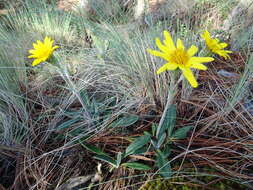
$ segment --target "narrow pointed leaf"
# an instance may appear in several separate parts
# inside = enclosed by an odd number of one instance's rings
[[[132,142],[127,148],[125,152],[125,157],[131,154],[135,154],[137,150],[141,148],[145,145],[150,141],[150,135],[148,134],[146,134],[144,135],[140,137],[139,137]]]
[[[187,133],[194,127],[192,126],[186,126],[181,128],[180,128],[175,131],[172,135],[172,138],[179,139],[183,139],[187,137]]]
[[[174,128],[176,120],[176,107],[175,105],[171,105],[168,109],[166,113],[165,118],[163,122],[160,127],[158,126],[156,133],[156,137],[157,139],[161,138],[161,137],[167,129],[168,136],[170,136]]]
[[[99,155],[92,157],[98,160],[106,162],[110,164],[116,168],[117,168],[117,161],[110,157],[111,156],[102,155]]]
[[[171,148],[169,144],[166,144],[164,147],[164,149],[162,151],[165,157],[168,157],[171,153]]]
[[[86,90],[81,90],[80,93],[80,95],[84,104],[87,106],[89,106],[91,103],[87,93]]]
[[[171,170],[171,166],[166,156],[159,150],[156,153],[157,158],[156,159],[156,164],[159,169],[159,174],[162,176],[166,178],[170,178],[172,173]]]
[[[84,143],[81,143],[82,146],[86,149],[90,151],[99,155],[104,155],[109,156],[105,153],[100,149],[92,145]]]
[[[153,125],[152,123],[152,136],[155,136],[156,135],[156,131],[158,126],[155,122]]]
[[[130,126],[138,121],[139,117],[134,115],[128,115],[126,116],[125,116],[121,118],[118,119],[111,124],[111,127],[126,127]]]
[[[150,141],[154,148],[157,149],[157,140],[155,139],[151,139]]]
[[[69,120],[63,123],[58,126],[57,126],[55,130],[58,131],[69,128],[75,123],[81,120],[81,118],[75,118],[70,120]]]
[[[128,163],[123,163],[122,166],[127,167],[129,168],[143,171],[144,170],[148,170],[152,169],[148,166],[144,164],[136,162],[126,162]]]
[[[146,146],[143,147],[138,149],[133,153],[136,154],[143,154],[147,152],[148,151],[148,147]],[[124,155],[123,156],[124,158]]]
[[[157,145],[157,149],[159,149],[164,142],[166,138],[166,133],[165,133],[159,138],[161,139],[158,139]]]
[[[122,153],[120,152],[118,152],[117,157],[117,169],[120,165],[122,160]]]

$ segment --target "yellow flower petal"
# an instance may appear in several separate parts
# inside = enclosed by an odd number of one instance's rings
[[[220,43],[219,45],[221,49],[223,49],[227,47],[228,45],[229,44],[222,42],[224,43]]]
[[[204,63],[214,61],[214,58],[210,57],[191,57],[189,60],[188,64],[191,65],[192,65],[196,63]]]
[[[167,63],[162,66],[157,70],[157,74],[161,74],[160,73],[165,71],[168,70],[174,70],[178,68],[178,66],[176,64],[172,63]]]
[[[165,53],[150,49],[147,49],[148,52],[152,55],[160,57],[168,61],[169,61],[169,56],[166,54]]]
[[[205,40],[210,40],[211,39],[211,35],[210,34],[206,29],[203,34],[200,36]]]
[[[229,57],[228,53],[232,53],[232,51],[224,50],[220,50],[215,53],[226,59],[230,58],[230,55]]]
[[[156,73],[159,74],[167,70],[167,64],[165,64],[159,68]]]
[[[36,56],[35,55],[32,55],[28,56],[28,58],[36,58]]]
[[[230,56],[226,54],[224,54],[220,56],[222,57],[226,60],[230,58]]]
[[[188,81],[193,88],[199,87],[198,86],[198,84],[192,72],[188,67],[187,69],[183,69],[182,71],[184,76]]]
[[[53,47],[52,50],[53,51],[58,48],[60,47],[58,46],[57,45]]]
[[[41,63],[43,61],[40,59],[36,59],[32,62],[32,66],[35,66]]]
[[[177,49],[182,49],[183,51],[185,47],[184,46],[183,42],[179,39],[177,39]]]
[[[217,44],[221,41],[217,38],[214,39],[214,40],[216,43]]]
[[[36,53],[36,50],[29,50],[29,53],[32,54]]]
[[[45,45],[48,47],[52,47],[52,46],[54,42],[55,41],[50,38],[48,36],[46,40],[45,38]]]
[[[49,42],[49,46],[52,47],[54,42],[54,40],[52,40]]]
[[[34,49],[40,48],[39,47],[39,45],[35,43],[33,43],[33,45]]]
[[[46,36],[44,39],[44,42],[45,44],[49,42],[50,41],[49,37]]]
[[[233,51],[227,50],[224,51],[227,53],[233,53]]]
[[[173,41],[171,36],[169,32],[168,31],[164,31],[164,36],[165,38],[164,42],[167,47],[171,50],[174,51],[176,48]]]
[[[189,57],[191,57],[195,55],[198,51],[198,48],[196,46],[192,45],[188,50],[187,52]]]
[[[191,65],[191,68],[202,70],[207,70],[207,67],[204,65],[200,63],[195,63]]]
[[[159,38],[156,38],[155,43],[156,41],[156,44],[161,51],[165,53],[171,51],[169,48],[162,44]]]
[[[39,46],[44,46],[44,45],[41,41],[37,40],[38,47]]]

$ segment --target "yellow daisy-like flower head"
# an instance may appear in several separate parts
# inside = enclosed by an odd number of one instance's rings
[[[181,70],[184,76],[189,82],[192,87],[197,88],[198,84],[190,68],[202,70],[206,70],[207,68],[206,66],[201,63],[210,62],[214,60],[212,57],[199,57],[193,56],[197,53],[198,49],[197,47],[193,45],[187,50],[185,48],[183,42],[179,39],[177,39],[176,47],[169,32],[168,31],[164,31],[164,35],[165,39],[162,44],[160,40],[156,37],[156,44],[161,51],[162,52],[158,51],[149,49],[147,51],[151,54],[162,58],[168,62],[165,64],[157,70],[157,74],[159,74],[164,71],[169,70],[175,70],[178,68]]]
[[[29,50],[30,56],[27,57],[29,58],[34,58],[34,60],[32,64],[32,66],[35,66],[45,61],[50,58],[55,49],[60,48],[57,46],[53,46],[54,40],[46,36],[44,40],[44,42],[37,40],[37,44],[35,43],[33,43],[33,45],[34,49]]]
[[[228,44],[223,42],[221,43],[220,44],[219,39],[215,38],[211,38],[211,35],[210,34],[206,29],[203,34],[201,36],[205,41],[207,48],[212,52],[219,55],[220,56],[225,58],[225,59],[229,58],[229,53],[231,53],[233,52],[228,50],[224,50],[228,45]]]

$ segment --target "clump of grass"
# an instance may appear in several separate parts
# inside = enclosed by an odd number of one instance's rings
[[[13,26],[15,31],[39,34],[44,35],[48,35],[59,41],[61,39],[66,40],[68,43],[72,39],[75,33],[75,28],[71,24],[72,15],[58,10],[52,4],[48,4],[44,1],[25,1],[22,8],[21,6],[14,15],[10,15],[9,21]]]
[[[197,0],[195,6],[194,4],[194,9],[192,9],[191,15],[192,21],[197,28],[197,29],[201,27],[205,27],[209,28],[213,30],[222,30],[224,26],[223,25],[224,20],[228,18],[230,11],[236,6],[238,2],[237,0],[233,0],[229,1],[224,0],[218,1],[220,0]]]
[[[115,24],[122,24],[127,23],[132,20],[133,17],[132,2],[122,1],[122,2],[115,0],[102,1],[92,0],[94,1],[89,0],[88,2],[90,7],[92,11],[92,16],[89,16],[88,14],[88,18],[94,21],[101,23],[105,22]]]
[[[13,59],[6,54],[6,49],[1,48],[0,52],[1,62],[1,70],[0,79],[1,101],[0,105],[1,109],[1,128],[2,134],[1,132],[3,142],[5,142],[9,145],[13,143],[20,143],[26,134],[28,118],[28,112],[27,112],[25,99],[21,95],[21,90],[20,81],[25,82],[26,79],[24,77],[25,68],[21,66],[19,67],[20,71],[16,69],[17,65],[17,60]]]

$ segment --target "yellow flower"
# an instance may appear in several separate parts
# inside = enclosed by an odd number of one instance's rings
[[[149,49],[148,50],[149,53],[155,56],[161,57],[167,61],[167,63],[165,64],[157,70],[157,74],[159,74],[164,71],[169,70],[175,70],[178,68],[181,70],[184,76],[189,82],[192,87],[197,88],[198,84],[190,68],[192,68],[202,70],[206,70],[207,68],[206,66],[201,63],[210,62],[214,60],[214,59],[210,57],[195,57],[194,55],[197,53],[198,49],[197,47],[193,45],[187,50],[186,51],[183,42],[179,39],[177,39],[177,41],[176,46],[175,46],[170,34],[168,31],[164,31],[165,40],[163,45],[160,40],[156,37],[156,44],[161,51],[162,52],[158,51]]]
[[[34,43],[33,44],[34,49],[29,50],[29,53],[33,55],[28,56],[28,58],[34,58],[34,60],[32,64],[32,66],[35,66],[41,63],[42,62],[46,61],[52,54],[55,49],[59,48],[60,47],[56,46],[53,47],[54,40],[46,36],[44,40],[44,43],[38,40],[37,39],[37,43],[38,44]]]
[[[228,45],[229,44],[222,42],[224,43],[220,43],[219,40],[220,39],[214,38],[216,39],[211,38],[210,34],[206,29],[205,31],[201,36],[205,41],[207,47],[210,51],[223,57],[226,59],[230,57],[229,56],[228,53],[232,53],[232,51],[224,50]]]

